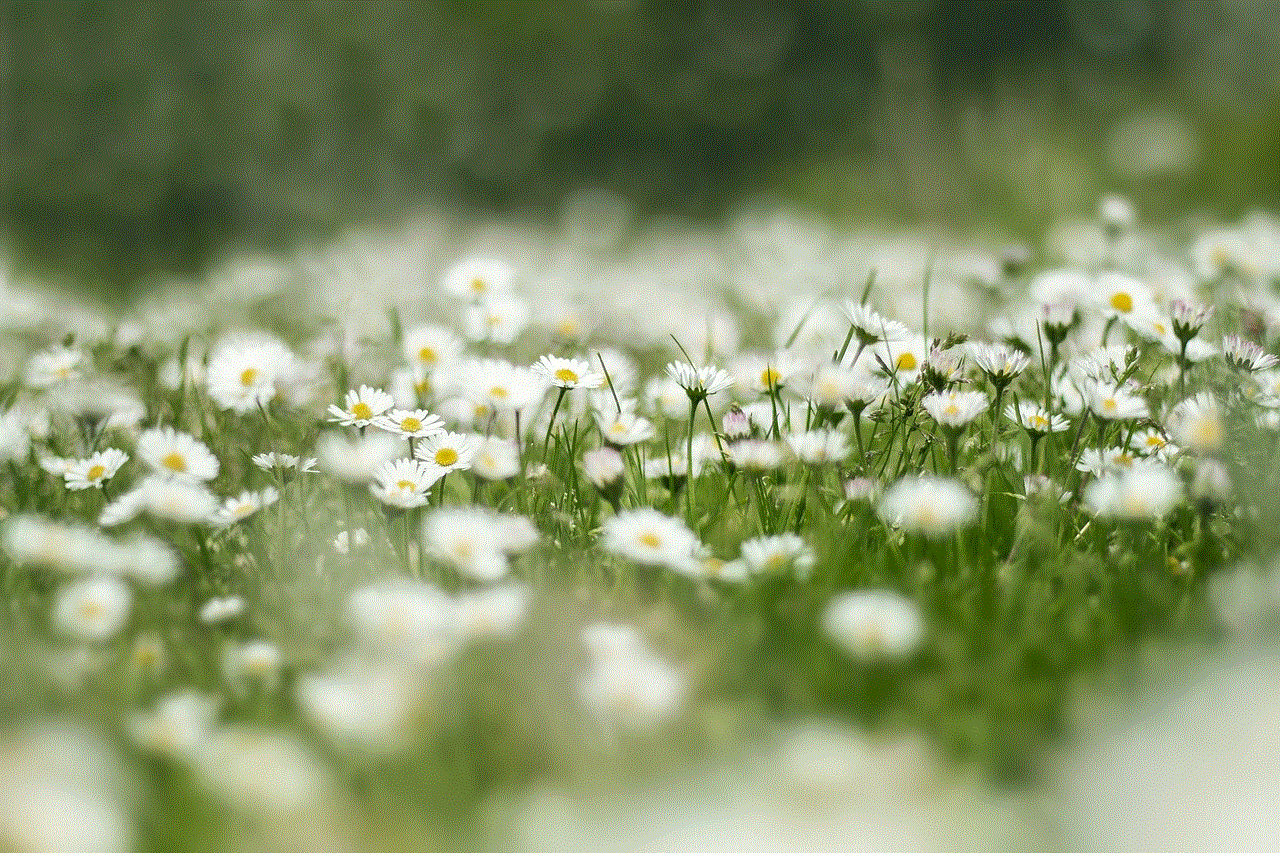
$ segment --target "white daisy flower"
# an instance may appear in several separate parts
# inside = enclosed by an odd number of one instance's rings
[[[128,616],[133,597],[127,584],[119,578],[105,575],[85,578],[74,582],[60,591],[53,610],[53,624],[64,634],[83,641],[98,642],[106,640],[115,635],[123,626]]]
[[[417,369],[429,372],[453,362],[462,352],[463,344],[456,334],[450,329],[440,326],[421,326],[405,332],[403,345],[405,357],[408,363]]]
[[[424,547],[431,556],[454,567],[459,572],[477,581],[488,582],[505,577],[509,570],[508,560],[503,547],[503,522],[497,514],[482,508],[436,509],[424,519],[422,533]]]
[[[602,722],[636,730],[649,729],[674,717],[681,710],[686,692],[685,678],[669,663],[647,653],[621,656],[593,665],[579,682],[577,688],[579,698],[590,713]]]
[[[784,440],[798,459],[807,464],[816,465],[840,463],[845,460],[851,451],[848,438],[844,433],[833,429],[820,429],[787,434]]]
[[[86,459],[72,461],[63,475],[67,490],[82,490],[92,488],[102,488],[105,482],[113,477],[129,458],[128,454],[116,448],[108,448],[93,454]]]
[[[1042,437],[1050,433],[1062,432],[1069,428],[1070,423],[1064,416],[1051,413],[1042,406],[1026,401],[1020,401],[1016,406],[1012,403],[1006,406],[1004,413],[1005,417],[1021,426],[1027,433],[1034,437]]]
[[[216,346],[210,355],[206,378],[206,388],[210,398],[220,407],[244,414],[269,403],[277,394],[276,382],[294,368],[295,356],[283,343],[273,338],[225,341]]]
[[[514,281],[514,271],[510,265],[504,261],[490,258],[472,257],[458,262],[445,273],[441,282],[444,291],[460,299],[477,300],[509,291]]]
[[[59,478],[63,478],[68,470],[80,461],[74,458],[42,455],[37,458],[37,463],[41,469]],[[5,458],[7,454],[0,454],[0,458]],[[24,450],[21,456],[26,455]]]
[[[605,381],[604,374],[593,368],[588,362],[577,359],[568,359],[550,355],[544,355],[532,366],[531,370],[550,385],[564,389],[586,388],[593,389],[601,387]]]
[[[1106,317],[1118,317],[1128,322],[1131,318],[1148,317],[1158,313],[1150,287],[1143,282],[1128,275],[1113,271],[1105,271],[1097,277],[1093,294],[1097,306]]]
[[[337,431],[325,431],[317,438],[316,449],[321,469],[338,479],[348,482],[367,482],[380,466],[400,456],[404,446],[400,440],[382,431],[370,432],[362,436],[349,436]]]
[[[465,470],[470,468],[473,457],[483,441],[483,437],[475,434],[450,432],[442,432],[432,436],[417,445],[414,452],[415,457],[434,469],[440,477],[454,470]]]
[[[801,537],[793,533],[784,533],[776,535],[758,537],[744,541],[741,546],[741,557],[747,569],[754,574],[778,574],[785,571],[794,571],[800,578],[808,577],[817,561],[814,552]]]
[[[683,389],[690,400],[700,402],[705,398],[732,387],[733,379],[727,372],[712,365],[697,367],[685,362],[670,362],[666,368],[666,372]]]
[[[1149,417],[1149,410],[1145,400],[1125,388],[1103,382],[1094,381],[1087,383],[1083,391],[1085,400],[1090,412],[1096,416],[1105,420],[1129,420]]]
[[[272,486],[259,491],[243,491],[239,496],[228,498],[209,517],[210,523],[219,526],[228,526],[245,519],[267,506],[275,503],[279,498],[279,492]]]
[[[269,689],[274,688],[279,676],[282,663],[282,655],[278,645],[261,639],[227,646],[223,655],[223,672],[227,679],[234,686],[242,690],[254,685]]]
[[[316,472],[317,458],[313,457],[304,457],[272,451],[271,452],[255,454],[252,458],[253,465],[264,471],[271,472],[278,470],[291,470],[300,473],[312,473]]]
[[[887,523],[908,532],[939,539],[971,523],[977,515],[978,502],[969,490],[956,480],[925,475],[905,477],[893,484],[884,494],[877,508],[880,517]]]
[[[1130,469],[1138,459],[1134,453],[1124,448],[1113,447],[1108,449],[1090,448],[1081,451],[1075,465],[1076,470],[1099,477],[1105,474]]]
[[[409,439],[419,439],[437,435],[444,431],[444,422],[440,417],[422,409],[409,410],[396,408],[372,420],[372,425],[399,437]]]
[[[1170,432],[1181,445],[1199,453],[1213,453],[1220,449],[1225,437],[1225,430],[1218,403],[1211,393],[1206,391],[1178,403],[1170,412],[1167,423]]]
[[[520,470],[519,448],[513,440],[494,437],[488,437],[479,443],[471,460],[471,469],[475,475],[483,479],[492,481],[505,480],[517,475]]]
[[[441,472],[422,462],[414,459],[395,459],[385,463],[374,472],[373,478],[374,482],[370,484],[370,491],[379,500],[389,505],[405,509],[426,505],[432,485],[440,479]]]
[[[201,484],[196,482],[152,476],[143,481],[137,489],[136,508],[159,518],[184,523],[205,522],[219,506],[216,497]],[[105,515],[110,505],[103,510]],[[122,495],[120,502],[127,498]]]
[[[608,444],[621,447],[641,443],[654,437],[655,431],[653,423],[648,419],[624,408],[623,411],[595,412],[594,417],[603,439]]]
[[[764,471],[773,470],[781,466],[784,460],[783,446],[776,442],[761,440],[748,439],[727,444],[725,451],[730,463],[739,468],[748,471]]]
[[[469,340],[479,343],[487,342],[502,345],[510,344],[526,329],[531,311],[526,300],[510,295],[492,295],[467,307],[463,319],[464,332]]]
[[[876,342],[905,340],[911,333],[909,328],[900,322],[886,318],[867,305],[848,301],[843,308],[852,326],[859,343],[865,346]]]
[[[204,603],[199,610],[198,617],[202,623],[211,625],[228,621],[240,615],[245,609],[245,600],[238,596],[228,596],[211,598]]]
[[[489,412],[505,412],[523,410],[540,401],[546,392],[548,386],[530,370],[499,360],[485,360],[472,363],[462,374],[466,396],[474,402],[485,405]]]
[[[328,421],[338,423],[344,426],[365,427],[371,424],[374,420],[394,407],[394,399],[385,391],[364,385],[357,390],[350,390],[346,393],[343,406],[329,405],[328,410],[331,416]]]
[[[987,395],[981,391],[961,391],[952,390],[925,395],[920,402],[921,406],[939,425],[954,429],[961,429],[987,410],[989,403]]]
[[[667,567],[675,571],[692,574],[698,573],[694,563],[694,553],[699,545],[697,537],[687,528],[682,520],[665,515],[652,508],[644,507],[618,513],[603,522],[601,543],[605,550],[644,565]]]
[[[917,379],[926,360],[929,348],[923,337],[913,334],[901,339],[876,343],[869,351],[880,372],[887,376],[894,376],[900,384],[907,384]]]
[[[518,629],[526,613],[531,595],[527,587],[520,584],[507,584],[486,589],[464,592],[455,599],[456,615],[459,633],[466,638],[511,636]]]
[[[1026,369],[1031,359],[1023,352],[1005,344],[970,343],[969,352],[974,362],[997,388],[1002,388]]]
[[[171,427],[161,427],[145,430],[138,439],[137,450],[139,458],[158,474],[164,477],[192,481],[207,481],[215,478],[219,470],[219,462],[204,444],[185,432],[178,431]]]
[[[1182,483],[1174,472],[1163,465],[1146,462],[1134,465],[1124,472],[1105,474],[1092,482],[1084,489],[1083,502],[1088,511],[1097,516],[1133,521],[1158,520],[1168,515],[1182,500]]]
[[[584,474],[589,482],[596,488],[603,491],[608,490],[620,483],[627,467],[624,460],[619,451],[606,447],[584,452],[582,463]]]
[[[56,346],[31,356],[27,364],[25,380],[29,387],[37,389],[46,389],[82,377],[85,360],[84,353],[78,350],[61,346]]]
[[[1170,458],[1178,452],[1179,448],[1170,442],[1164,433],[1154,427],[1134,432],[1129,441],[1129,447],[1136,452],[1145,456],[1155,456],[1163,460]]]
[[[1275,368],[1280,361],[1276,356],[1265,352],[1261,346],[1238,335],[1228,335],[1223,338],[1222,345],[1223,353],[1228,365],[1234,368],[1253,372]]]
[[[176,758],[193,758],[214,728],[218,707],[216,699],[189,690],[169,694],[158,701],[152,711],[129,715],[126,727],[131,738],[137,745],[149,751]]]
[[[857,590],[840,594],[831,599],[823,614],[823,627],[826,634],[859,661],[906,658],[918,648],[924,636],[925,629],[923,617],[915,602],[896,592],[888,590]]]

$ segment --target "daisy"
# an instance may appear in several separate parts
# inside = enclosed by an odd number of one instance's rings
[[[924,635],[924,621],[919,608],[913,601],[891,590],[859,590],[842,593],[831,599],[824,611],[822,621],[825,633],[856,659],[862,661],[881,659],[901,659],[910,655],[919,647]]]
[[[584,475],[597,490],[606,491],[620,485],[626,469],[626,464],[621,454],[615,449],[605,447],[585,452],[582,459]]]
[[[184,758],[194,757],[214,728],[218,704],[216,699],[190,690],[170,694],[159,700],[152,711],[144,714],[133,714],[127,719],[128,734],[138,746],[150,751],[173,757]]]
[[[603,439],[608,444],[618,447],[633,445],[646,441],[654,437],[655,431],[653,423],[648,419],[624,408],[621,412],[594,413],[594,417]]]
[[[850,301],[844,305],[845,312],[861,345],[865,346],[876,342],[905,340],[911,333],[909,328],[902,323],[886,318],[865,304],[857,304]]]
[[[806,360],[787,350],[779,350],[769,355],[752,354],[744,356],[732,363],[732,374],[737,387],[749,389],[757,394],[769,394],[788,385],[800,375],[812,371],[812,367]]]
[[[1129,420],[1149,417],[1149,411],[1145,401],[1125,388],[1103,382],[1094,381],[1086,384],[1084,395],[1089,411],[1097,417],[1107,420]]]
[[[891,341],[883,341],[875,344],[871,352],[875,362],[885,376],[896,377],[898,383],[904,385],[914,381],[920,374],[928,352],[928,347],[924,338],[918,335],[911,335],[902,339]]]
[[[298,473],[312,473],[316,472],[317,458],[313,457],[304,457],[272,451],[271,452],[255,454],[252,458],[253,465],[264,471],[271,472],[278,470],[292,470]]]
[[[686,689],[685,678],[668,663],[646,652],[619,656],[593,665],[577,684],[578,696],[588,711],[602,722],[638,730],[649,729],[675,716],[683,705]]]
[[[202,623],[210,625],[228,621],[240,615],[245,609],[245,600],[238,596],[211,598],[204,603],[199,610],[198,617]]]
[[[1176,474],[1165,466],[1153,463],[1136,464],[1126,471],[1106,474],[1090,483],[1085,489],[1083,502],[1088,511],[1097,516],[1133,521],[1158,520],[1169,514],[1182,501],[1182,484]]]
[[[158,518],[189,524],[206,521],[218,507],[217,499],[201,483],[163,477],[152,476],[147,478],[136,490],[136,505],[125,504],[125,509],[146,512]],[[104,514],[110,509],[110,505],[103,510]],[[120,501],[125,501],[127,496],[122,496]]]
[[[958,347],[944,347],[935,343],[930,348],[920,372],[925,382],[935,391],[942,391],[953,385],[963,382],[964,352]]]
[[[1204,325],[1212,316],[1214,312],[1213,304],[1203,305],[1198,305],[1179,299],[1172,302],[1172,320],[1174,335],[1184,345],[1199,334]]]
[[[140,435],[137,445],[138,456],[154,471],[162,477],[192,481],[207,481],[216,478],[220,467],[217,459],[204,444],[188,434],[169,427],[147,429]]]
[[[385,391],[364,385],[357,390],[349,390],[345,395],[343,408],[332,404],[327,408],[331,416],[328,421],[361,428],[370,425],[374,420],[394,407],[394,399]]]
[[[519,448],[514,441],[496,437],[490,437],[482,440],[477,447],[471,461],[471,469],[476,476],[489,481],[505,480],[517,475],[520,470]]]
[[[975,343],[970,345],[970,353],[979,368],[997,389],[1004,387],[1026,369],[1030,361],[1029,357],[1021,351],[1004,344]]]
[[[1134,432],[1129,442],[1129,447],[1136,452],[1145,456],[1153,455],[1161,459],[1166,459],[1176,454],[1178,450],[1177,446],[1170,443],[1168,439],[1160,430],[1152,428]]]
[[[782,446],[775,442],[748,439],[735,442],[726,447],[726,453],[729,461],[738,468],[749,471],[764,471],[777,469],[784,461]]]
[[[473,458],[483,440],[482,436],[467,433],[441,432],[430,437],[416,446],[414,453],[415,457],[431,467],[440,477],[451,471],[469,469]]]
[[[256,640],[228,646],[223,653],[223,671],[228,681],[241,690],[245,690],[251,685],[257,685],[267,689],[273,688],[278,679],[282,663],[282,653],[276,644],[263,640]]]
[[[727,372],[712,365],[696,367],[685,362],[670,362],[666,368],[666,372],[685,392],[687,396],[695,405],[708,397],[733,386],[733,379]]]
[[[403,444],[393,436],[381,431],[373,432],[360,436],[349,436],[337,431],[325,431],[317,438],[316,447],[320,468],[337,479],[349,482],[365,482],[371,478],[375,470],[384,463],[400,456],[403,450]]]
[[[786,443],[797,458],[806,463],[814,465],[841,463],[851,452],[847,435],[832,429],[821,429],[801,432],[791,433],[785,436]]]
[[[1090,448],[1082,451],[1074,466],[1079,471],[1098,477],[1105,474],[1130,469],[1136,461],[1136,455],[1125,448],[1113,447],[1108,449]]]
[[[442,280],[442,288],[449,294],[461,299],[476,300],[509,291],[514,281],[514,270],[506,261],[479,257],[465,259],[457,263],[446,272]]]
[[[1016,406],[1012,403],[1006,406],[1004,413],[1005,417],[1021,426],[1032,438],[1041,438],[1047,434],[1061,432],[1067,430],[1070,424],[1066,417],[1051,413],[1042,406],[1031,402],[1021,401]]]
[[[587,388],[591,389],[598,388],[604,384],[605,378],[601,372],[592,368],[588,362],[577,359],[568,359],[550,355],[544,355],[531,368],[532,372],[549,384],[562,389]]]
[[[1236,335],[1230,335],[1223,338],[1222,345],[1223,353],[1228,365],[1236,369],[1252,372],[1274,368],[1280,363],[1276,356],[1265,352],[1260,345]]]
[[[933,538],[941,538],[971,523],[977,514],[978,504],[973,494],[957,480],[922,475],[905,477],[893,484],[884,494],[876,510],[886,523],[909,532]]]
[[[1113,271],[1107,271],[1098,276],[1093,293],[1097,304],[1105,317],[1112,318],[1118,317],[1126,322],[1157,313],[1152,291],[1145,283],[1125,274]]]
[[[272,338],[258,340],[221,342],[210,354],[206,378],[206,388],[210,398],[220,407],[243,414],[265,405],[275,397],[277,392],[276,382],[292,369],[295,358],[292,352],[281,342]]]
[[[106,481],[112,478],[129,458],[128,454],[116,448],[108,448],[93,454],[86,459],[71,461],[63,475],[67,490],[82,490],[90,488],[103,488]]]
[[[64,634],[83,641],[98,642],[109,639],[121,629],[128,617],[132,596],[128,585],[119,578],[110,576],[87,577],[74,582],[60,591],[53,612],[53,624]]]
[[[758,537],[744,541],[741,546],[741,557],[748,571],[754,574],[776,574],[786,571],[794,570],[799,577],[806,577],[811,573],[816,561],[814,553],[801,537],[793,533],[784,533],[776,535]]]
[[[426,505],[430,491],[430,487],[443,476],[435,469],[420,461],[412,459],[395,459],[384,463],[374,472],[370,490],[376,498],[386,504],[404,509]]]
[[[444,431],[444,422],[440,417],[422,409],[410,410],[395,408],[389,412],[379,416],[372,421],[373,426],[405,439],[415,439],[431,437]]]
[[[693,573],[693,554],[699,543],[697,538],[680,519],[667,516],[651,508],[645,507],[621,512],[607,519],[602,527],[602,545],[605,550],[643,565],[660,566],[687,573]]]
[[[463,593],[454,600],[458,631],[462,636],[471,639],[482,637],[500,637],[514,634],[523,620],[531,595],[528,587],[518,584],[507,584]]]
[[[540,401],[546,392],[547,386],[533,371],[501,360],[492,359],[471,363],[461,374],[467,398],[475,403],[484,405],[490,412],[502,412],[521,411]]]
[[[479,343],[485,342],[503,345],[511,344],[527,326],[530,313],[529,304],[522,299],[511,295],[493,295],[467,307],[463,320],[464,332],[469,340]]]
[[[1212,453],[1220,449],[1224,440],[1225,430],[1218,403],[1211,393],[1206,391],[1178,403],[1170,412],[1167,423],[1170,432],[1180,444],[1200,453]]]
[[[921,399],[921,405],[925,410],[939,425],[954,429],[960,429],[968,424],[988,409],[989,401],[986,394],[981,391],[953,391],[931,393]]]
[[[273,487],[268,487],[260,491],[244,491],[237,497],[228,498],[209,516],[210,523],[219,526],[228,526],[247,518],[263,508],[275,503],[279,498],[279,492]]]
[[[423,545],[429,555],[451,566],[464,575],[478,581],[487,582],[505,577],[509,570],[507,555],[503,548],[503,522],[493,512],[480,508],[436,509],[424,519],[422,531]]]
[[[59,478],[63,478],[68,470],[80,461],[74,458],[42,455],[37,458],[37,463],[41,469]],[[0,457],[18,458],[26,455],[25,450],[20,454],[14,455],[0,453]]]
[[[81,351],[61,346],[56,346],[32,356],[28,361],[25,378],[27,386],[37,389],[45,389],[82,377],[85,357]]]
[[[441,326],[421,326],[406,332],[403,345],[404,352],[407,362],[416,369],[431,372],[454,361],[462,352],[463,344],[453,331]]]

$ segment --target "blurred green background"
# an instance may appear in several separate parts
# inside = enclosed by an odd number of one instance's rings
[[[281,248],[432,202],[463,212],[553,216],[568,193],[580,188],[614,189],[643,212],[712,216],[759,196],[793,201],[849,222],[932,223],[1032,237],[1059,215],[1087,213],[1107,190],[1131,194],[1149,218],[1208,211],[1225,216],[1278,202],[1280,184],[1280,3],[1200,2],[745,2],[303,3],[3,3],[0,110],[3,231],[18,262],[34,270],[70,274],[113,289],[147,276],[192,272],[227,247]]]

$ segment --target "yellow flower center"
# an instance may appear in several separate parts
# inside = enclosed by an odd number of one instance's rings
[[[105,466],[98,464],[89,468],[86,474],[87,479],[96,480],[102,477],[105,473]]]
[[[559,322],[556,327],[557,332],[563,337],[568,338],[576,337],[579,331],[579,326],[577,322],[571,319],[564,319]]]
[[[164,467],[178,473],[184,473],[187,469],[187,464],[185,458],[182,454],[175,451],[168,454],[162,458],[161,463]]]
[[[489,389],[489,395],[493,398],[499,400],[505,400],[508,398],[509,394],[508,390],[500,386],[495,386]]]
[[[434,459],[435,463],[443,467],[451,466],[457,462],[459,457],[457,452],[454,448],[444,447],[435,452]]]
[[[909,352],[904,352],[899,355],[895,361],[895,370],[902,371],[907,371],[914,370],[917,366],[917,361],[913,353]]]
[[[1104,411],[1114,413],[1118,408],[1118,402],[1113,398],[1108,398],[1103,401],[1102,407]]]
[[[486,283],[482,277],[474,277],[470,284],[472,291],[477,294],[483,294],[487,288]]]
[[[415,485],[412,481],[402,479],[402,480],[397,481],[396,485],[398,489],[402,490],[412,490]]]
[[[1109,304],[1116,310],[1122,313],[1128,313],[1132,311],[1134,306],[1134,302],[1132,296],[1126,292],[1121,291],[1113,294],[1109,300]]]
[[[1166,442],[1163,438],[1157,435],[1149,435],[1146,440],[1146,444],[1148,447],[1159,448],[1165,446]]]
[[[568,383],[576,383],[579,379],[578,375],[573,370],[566,368],[562,368],[555,371],[554,375],[557,380]]]
[[[959,412],[958,406],[954,403],[950,403],[944,411],[944,414],[951,416],[957,416]]]
[[[400,424],[401,430],[405,432],[416,432],[422,428],[422,424],[420,420],[415,417],[410,416],[403,418]]]
[[[1040,415],[1033,415],[1028,419],[1031,427],[1038,429],[1044,429],[1048,427],[1048,422],[1046,418]]]
[[[613,423],[610,428],[610,431],[615,434],[623,434],[627,432],[627,426],[622,421],[618,420]]]
[[[434,349],[428,346],[424,346],[419,349],[418,356],[421,362],[430,364],[435,363],[438,358],[438,356]]]
[[[240,375],[240,384],[244,387],[251,387],[257,379],[259,372],[256,368],[246,368]]]
[[[352,415],[359,419],[367,420],[373,418],[373,413],[369,405],[362,401],[356,403],[351,407],[350,411]]]
[[[79,615],[86,620],[94,620],[102,617],[105,613],[105,608],[100,601],[90,599],[82,602],[78,609]]]
[[[639,543],[647,547],[657,549],[661,544],[661,539],[657,534],[651,531],[642,532],[638,537]]]
[[[764,387],[771,388],[778,384],[781,380],[781,375],[779,371],[771,367],[767,367],[761,374],[761,382]]]

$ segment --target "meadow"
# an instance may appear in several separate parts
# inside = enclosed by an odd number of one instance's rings
[[[1226,225],[1149,227],[1122,197],[1023,246],[915,231],[853,231],[791,210],[749,209],[716,226],[634,219],[615,196],[586,194],[553,225],[467,221],[432,212],[285,255],[227,257],[195,280],[162,282],[121,310],[61,291],[17,268],[5,275],[0,354],[1,657],[0,842],[16,851],[241,850],[630,850],[1073,849],[1073,828],[1035,808],[1050,754],[1080,735],[1076,699],[1162,643],[1208,649],[1280,598],[1271,564],[1280,523],[1279,221],[1259,213]]]

